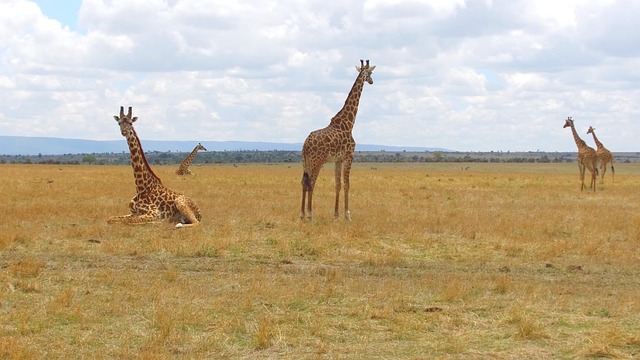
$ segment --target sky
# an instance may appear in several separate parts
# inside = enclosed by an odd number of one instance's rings
[[[640,151],[640,33],[637,29],[640,2],[633,0],[412,0],[275,1],[129,0],[0,0],[0,136],[39,136],[96,140],[122,139],[114,117],[122,106],[132,106],[140,140],[243,141],[302,143],[310,131],[325,127],[342,106],[357,75],[355,67],[365,58],[375,65],[372,85],[365,84],[353,132],[356,143],[442,148],[460,151],[577,151],[570,129],[563,129],[565,119],[571,115],[581,138],[595,148],[587,127],[593,126],[601,142],[612,151]]]

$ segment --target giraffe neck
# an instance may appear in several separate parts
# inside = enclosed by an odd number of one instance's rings
[[[348,95],[342,108],[331,120],[331,125],[337,126],[341,129],[347,131],[352,131],[355,121],[359,104],[359,101],[362,93],[364,82],[364,72],[361,72],[356,79]]]
[[[587,147],[586,143],[581,139],[575,129],[574,125],[572,123],[571,125],[571,129],[574,139],[575,142],[579,150],[580,150]]]
[[[600,149],[604,147],[602,143],[598,140],[594,131],[591,132],[591,133],[593,137],[594,141],[596,144],[598,149]]]
[[[156,184],[162,184],[161,180],[157,176],[150,167],[144,153],[139,139],[134,129],[131,127],[131,131],[126,138],[130,150],[131,158],[131,163],[134,173],[135,182],[138,194],[145,191],[149,185]]]
[[[193,150],[181,163],[182,166],[189,166],[195,157],[199,149],[197,145]]]

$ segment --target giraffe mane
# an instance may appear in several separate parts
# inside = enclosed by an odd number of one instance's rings
[[[148,162],[146,155],[142,147],[141,141],[140,140],[136,133],[134,128],[132,127],[131,129],[134,136],[137,139],[138,145],[140,149],[141,157],[143,161],[146,168],[149,172],[158,182],[158,183],[162,184],[161,180],[155,173]]]

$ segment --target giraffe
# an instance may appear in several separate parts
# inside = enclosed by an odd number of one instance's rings
[[[192,173],[189,169],[189,167],[191,163],[197,154],[198,150],[207,151],[207,149],[199,143],[198,144],[193,150],[180,164],[178,170],[176,170],[176,174],[179,175],[192,175]]]
[[[119,216],[111,216],[106,222],[111,223],[123,223],[133,225],[160,221],[167,219],[176,223],[176,228],[193,226],[199,224],[201,217],[200,210],[193,200],[164,186],[161,180],[153,171],[148,163],[139,139],[133,127],[133,123],[138,119],[132,116],[132,108],[128,107],[128,114],[124,115],[124,107],[120,107],[120,116],[114,116],[120,127],[121,134],[126,138],[131,155],[131,164],[133,169],[137,193],[129,203],[131,214]]]
[[[614,159],[612,153],[607,149],[604,146],[597,138],[595,133],[595,129],[591,125],[587,132],[587,134],[591,133],[596,144],[597,148],[596,153],[601,164],[601,169],[602,171],[601,180],[603,184],[606,171],[607,164],[611,163],[612,180],[615,174],[615,170],[613,164]]]
[[[349,179],[355,146],[355,142],[352,136],[352,131],[356,118],[360,97],[365,83],[374,84],[371,75],[376,66],[369,66],[369,60],[366,60],[366,64],[361,60],[361,65],[356,67],[358,75],[348,95],[342,108],[331,120],[327,127],[311,132],[305,140],[302,151],[303,176],[302,181],[302,202],[300,216],[301,220],[305,218],[305,201],[308,194],[308,201],[306,205],[306,215],[310,221],[312,217],[312,202],[313,190],[320,171],[324,164],[328,162],[335,162],[335,201],[334,218],[339,218],[339,201],[341,186],[341,176],[344,181],[344,199],[345,219],[351,220],[348,201],[349,193]]]
[[[591,187],[595,192],[596,188],[597,156],[596,151],[585,143],[579,136],[574,127],[574,122],[571,117],[568,117],[565,122],[563,128],[570,127],[576,144],[578,148],[578,161],[580,173],[580,177],[582,182],[581,191],[585,188],[584,178],[586,169],[590,170],[591,176],[590,189]]]

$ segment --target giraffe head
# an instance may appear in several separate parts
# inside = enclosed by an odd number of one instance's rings
[[[120,116],[114,116],[114,118],[118,123],[120,127],[121,133],[125,138],[130,135],[133,128],[133,124],[137,119],[137,117],[132,117],[132,107],[128,107],[128,113],[126,116],[124,113],[124,108],[125,107],[121,106],[120,111]]]
[[[201,143],[198,143],[197,147],[196,145],[196,150],[198,150],[207,151],[207,150],[203,145],[202,147]]]
[[[563,128],[571,127],[573,126],[573,122],[572,117],[568,117],[566,120],[564,125]]]
[[[371,75],[376,66],[370,66],[369,64],[369,60],[366,60],[366,66],[363,60],[359,60],[361,61],[361,65],[360,67],[356,66],[356,70],[364,77],[364,81],[368,82],[369,84],[373,84],[373,79],[372,81]]]
[[[595,133],[594,132],[595,130],[596,129],[591,126],[589,126],[589,128],[587,132],[587,134]]]

